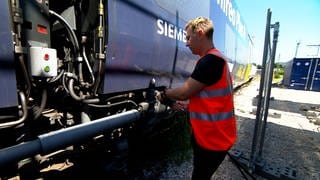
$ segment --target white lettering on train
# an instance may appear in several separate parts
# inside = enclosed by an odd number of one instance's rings
[[[183,29],[176,26],[175,25],[165,21],[161,19],[158,19],[157,22],[157,33],[164,36],[168,37],[172,39],[176,39],[183,42],[186,42],[186,33]]]
[[[238,10],[235,9],[231,1],[232,0],[216,0],[217,4],[219,5],[221,9],[224,13],[227,18],[228,18],[230,22],[235,28],[242,37],[243,38],[245,39],[246,37],[246,28],[244,24],[241,20],[241,16]]]

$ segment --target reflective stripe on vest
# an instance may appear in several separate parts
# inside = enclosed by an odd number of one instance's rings
[[[190,118],[199,120],[204,121],[209,121],[211,122],[220,121],[232,118],[234,116],[234,112],[233,110],[229,112],[216,113],[214,114],[198,113],[194,112],[190,112]]]
[[[214,97],[223,96],[229,95],[232,91],[232,89],[230,87],[229,85],[229,87],[221,89],[215,90],[204,90],[200,92],[197,96],[197,97],[206,98],[210,98]]]
[[[196,96],[198,97],[205,98],[209,98],[221,96],[225,96],[231,94],[233,90],[233,86],[231,82],[231,79],[229,71],[228,65],[229,64],[225,63],[227,72],[226,72],[228,87],[220,89],[210,90],[204,90],[197,94]],[[224,58],[224,56],[220,53],[216,51],[210,53],[219,57]]]

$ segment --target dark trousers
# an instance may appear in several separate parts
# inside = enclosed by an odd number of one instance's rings
[[[210,180],[212,176],[224,159],[227,153],[227,151],[216,151],[208,150],[204,149],[197,144],[194,138],[192,138],[193,150],[194,151],[193,156],[194,154],[193,163],[193,169],[192,180]]]

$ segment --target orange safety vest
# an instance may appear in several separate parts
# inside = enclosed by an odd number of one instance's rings
[[[216,56],[221,57],[225,62],[223,73],[221,79],[217,82],[209,86],[207,86],[197,94],[190,98],[189,108],[190,118],[192,128],[196,141],[199,145],[205,149],[211,150],[222,151],[229,150],[236,140],[236,123],[234,111],[233,99],[233,95],[232,78],[229,71],[226,59],[224,57],[220,52],[220,51],[214,48],[209,51],[208,54],[212,54]]]

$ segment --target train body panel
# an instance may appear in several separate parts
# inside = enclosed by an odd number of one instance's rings
[[[105,92],[114,91],[122,91],[123,89],[144,88],[149,79],[155,77],[158,83],[168,86],[171,72],[178,74],[191,71],[194,64],[194,59],[189,51],[185,46],[185,33],[183,29],[185,22],[178,18],[173,14],[160,6],[157,1],[148,1],[147,3],[140,1],[109,1],[109,43],[107,51],[106,63],[107,71],[106,69]],[[124,74],[116,74],[118,70],[123,70]],[[124,83],[121,79],[126,81],[129,80],[132,82]],[[108,69],[113,72],[108,74]],[[125,74],[130,71],[132,74]],[[174,65],[177,61],[178,63]]]
[[[7,107],[17,106],[18,104],[16,81],[14,61],[14,49],[11,30],[10,16],[9,5],[7,1],[1,2],[0,11],[1,24],[0,29],[0,37],[1,41],[0,46],[0,82],[1,86],[0,91],[0,108]]]
[[[235,83],[238,84],[246,80],[247,65],[250,63],[249,54],[251,48],[249,38],[247,34],[245,25],[233,1],[190,1],[182,6],[181,1],[158,1],[156,0],[144,2],[138,0],[136,1],[109,1],[108,8],[109,39],[106,60],[106,70],[104,92],[114,92],[127,90],[144,88],[148,79],[155,77],[159,85],[170,86],[175,86],[183,81],[184,78],[191,74],[196,61],[199,57],[192,55],[190,51],[185,45],[185,34],[184,27],[189,19],[199,16],[206,16],[212,19],[215,27],[214,40],[215,45],[228,57],[230,71],[233,72]],[[176,83],[170,84],[170,78],[174,78]],[[169,76],[172,75],[182,75],[182,78],[178,76]],[[230,5],[231,9],[227,9]]]

